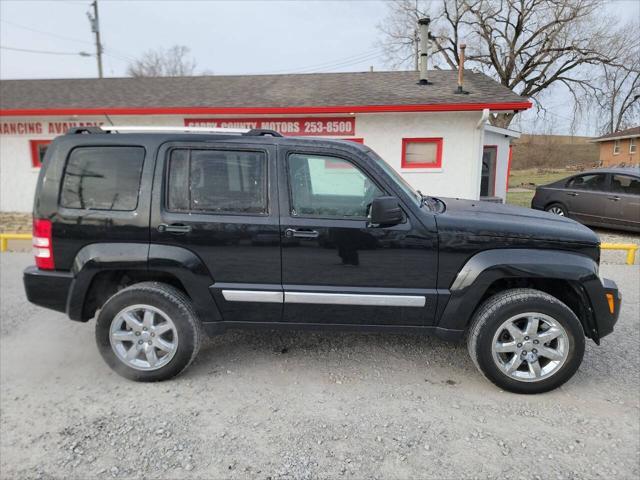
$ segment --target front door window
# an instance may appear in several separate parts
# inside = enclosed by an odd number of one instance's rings
[[[289,178],[291,190],[291,215],[296,216],[330,218],[366,218],[368,209],[373,199],[384,195],[383,191],[360,170],[348,161],[335,157],[304,154],[293,154],[288,158]]]

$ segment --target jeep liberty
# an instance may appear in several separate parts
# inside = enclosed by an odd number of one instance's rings
[[[82,323],[96,316],[95,341],[106,363],[122,376],[139,381],[167,380],[185,370],[196,356],[203,334],[214,335],[228,328],[311,328],[430,334],[449,341],[465,341],[474,364],[494,384],[511,392],[538,393],[556,388],[573,376],[582,361],[586,337],[597,343],[612,331],[620,310],[620,295],[614,282],[599,277],[600,241],[592,231],[572,220],[539,211],[493,203],[426,196],[416,191],[370,148],[350,141],[282,136],[273,131],[169,128],[78,127],[55,139],[48,149],[38,179],[33,215],[35,264],[24,271],[25,292],[32,303],[62,312]]]

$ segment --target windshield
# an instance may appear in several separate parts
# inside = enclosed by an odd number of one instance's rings
[[[391,176],[407,195],[415,201],[418,206],[420,206],[422,202],[422,197],[403,177],[376,153],[373,150],[369,149],[369,156],[376,161],[376,162],[387,174]]]

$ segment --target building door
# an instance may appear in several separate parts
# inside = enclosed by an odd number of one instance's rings
[[[491,197],[495,196],[495,182],[497,159],[497,145],[485,145],[483,150],[482,165],[481,188],[481,197]]]
[[[436,303],[437,257],[435,229],[428,231],[405,207],[406,219],[404,223],[386,228],[371,226],[367,220],[368,209],[373,199],[380,196],[396,195],[391,185],[385,185],[385,179],[373,176],[358,166],[358,157],[333,148],[290,148],[279,150],[282,252],[282,277],[285,301],[283,318],[286,322],[322,324],[399,325],[421,325],[433,323]]]

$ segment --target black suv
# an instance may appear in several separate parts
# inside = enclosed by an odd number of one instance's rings
[[[165,380],[182,372],[195,358],[204,332],[211,336],[230,328],[347,328],[365,331],[429,333],[448,340],[466,340],[473,361],[486,377],[500,387],[514,392],[537,393],[558,387],[573,375],[582,361],[586,336],[597,342],[612,331],[621,306],[617,285],[598,276],[599,240],[591,230],[571,220],[538,211],[483,202],[427,197],[413,190],[387,163],[366,146],[347,141],[283,137],[271,131],[184,132],[180,131],[145,132],[115,127],[73,129],[49,146],[38,181],[33,215],[36,265],[24,271],[24,284],[30,302],[69,314],[70,319],[86,322],[97,314],[96,341],[103,358],[119,374],[138,381]]]

